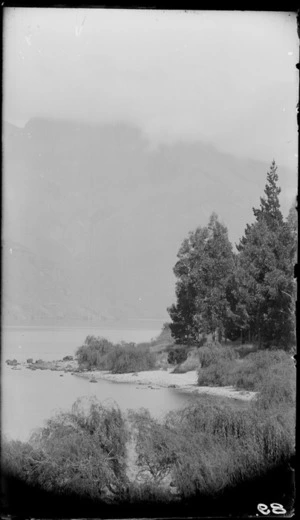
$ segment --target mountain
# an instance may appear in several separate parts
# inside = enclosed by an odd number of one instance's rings
[[[5,122],[3,129],[3,316],[9,322],[29,322],[33,320],[56,319],[63,323],[69,320],[94,319],[168,319],[166,309],[174,300],[175,280],[172,271],[180,244],[189,231],[200,225],[206,225],[211,211],[216,211],[228,227],[231,239],[237,242],[247,222],[252,219],[252,206],[257,206],[263,190],[269,164],[221,153],[212,146],[197,142],[188,144],[183,142],[153,148],[139,129],[122,124],[108,125],[90,125],[80,122],[40,119],[31,119],[23,129]],[[279,167],[280,182],[284,189],[289,187],[290,172]],[[286,212],[290,204],[283,189],[283,206]]]

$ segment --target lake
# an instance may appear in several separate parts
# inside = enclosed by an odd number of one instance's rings
[[[115,343],[122,340],[138,342],[147,341],[159,334],[160,330],[138,330],[134,329],[114,330],[76,328],[10,327],[2,330],[2,433],[9,438],[24,440],[28,439],[33,429],[40,427],[57,409],[68,410],[77,398],[85,396],[95,396],[104,404],[117,404],[123,412],[128,409],[146,408],[156,417],[162,416],[169,411],[183,407],[192,401],[194,397],[168,388],[152,389],[139,385],[118,383],[102,380],[96,383],[90,383],[88,379],[65,372],[61,378],[61,372],[43,371],[38,370],[34,371],[24,368],[20,370],[14,370],[5,364],[5,360],[15,358],[19,361],[24,361],[30,357],[34,359],[40,358],[47,360],[60,359],[66,355],[74,355],[76,348],[81,345],[88,334],[105,337]]]

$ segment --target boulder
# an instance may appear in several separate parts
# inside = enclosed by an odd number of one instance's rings
[[[10,366],[17,366],[19,364],[16,359],[11,360],[7,359],[9,360],[6,360],[6,364]]]

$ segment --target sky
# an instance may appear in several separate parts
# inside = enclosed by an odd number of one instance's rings
[[[199,141],[211,143],[220,151],[270,162],[274,157],[278,163],[297,172],[297,134],[296,107],[298,99],[298,82],[296,64],[298,60],[298,43],[296,17],[295,13],[203,11],[171,11],[86,9],[4,8],[4,119],[20,126],[33,117],[49,117],[82,120],[92,123],[121,122],[136,125],[144,131],[152,147],[161,143],[192,142]]]

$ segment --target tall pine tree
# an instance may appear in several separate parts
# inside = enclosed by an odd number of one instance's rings
[[[244,236],[237,247],[239,253],[240,278],[242,302],[247,314],[247,327],[251,340],[257,341],[260,347],[277,346],[288,348],[293,341],[294,331],[292,305],[294,294],[292,252],[294,245],[294,239],[289,224],[284,220],[280,209],[279,196],[281,189],[277,186],[278,178],[276,165],[274,160],[267,175],[267,181],[264,192],[265,196],[260,199],[260,208],[253,210],[256,220],[252,225],[247,225]]]

